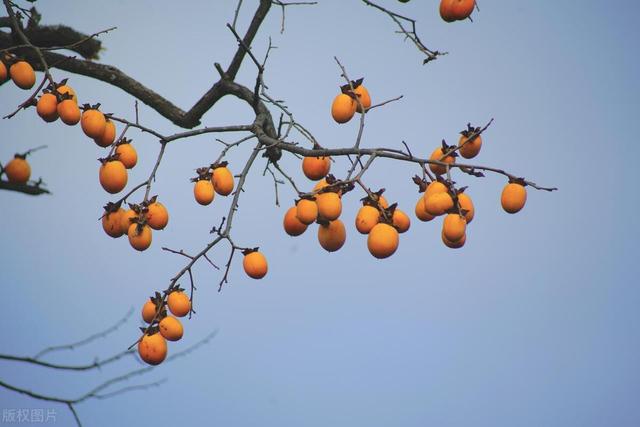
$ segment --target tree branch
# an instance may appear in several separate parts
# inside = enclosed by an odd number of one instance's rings
[[[32,184],[28,183],[24,184],[13,183],[8,181],[0,180],[0,190],[6,190],[18,192],[30,195],[52,194],[46,189],[41,187],[39,183]]]

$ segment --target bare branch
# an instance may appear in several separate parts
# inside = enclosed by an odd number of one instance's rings
[[[121,326],[129,320],[134,310],[132,306],[125,315],[113,325],[104,330],[79,341],[69,344],[48,347],[42,350],[32,357],[35,359],[39,359],[46,354],[57,351],[64,350],[72,350],[76,348],[90,343],[98,339],[103,338],[115,331]]]

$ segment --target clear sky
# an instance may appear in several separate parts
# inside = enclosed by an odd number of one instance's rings
[[[530,192],[526,208],[517,215],[507,215],[498,204],[504,177],[458,177],[475,201],[476,211],[465,248],[453,252],[440,243],[440,222],[413,223],[393,258],[380,262],[369,255],[365,239],[352,226],[360,195],[357,191],[345,197],[346,246],[332,255],[319,248],[314,229],[295,239],[284,234],[280,223],[295,194],[289,187],[280,187],[281,207],[274,206],[273,182],[260,160],[248,179],[233,230],[234,239],[242,246],[260,246],[268,258],[270,272],[261,282],[247,279],[237,258],[224,291],[216,292],[220,274],[204,262],[195,267],[197,315],[185,323],[185,339],[169,347],[175,353],[215,330],[219,333],[209,345],[127,384],[168,379],[161,387],[81,404],[77,410],[87,426],[117,425],[344,426],[636,426],[640,424],[640,378],[638,230],[633,219],[640,204],[635,163],[640,151],[634,140],[639,112],[638,3],[630,0],[571,2],[513,2],[483,0],[473,22],[443,23],[436,2],[378,0],[381,4],[417,19],[420,37],[429,47],[450,53],[425,67],[415,47],[401,38],[388,17],[358,1],[323,0],[315,7],[287,8],[285,34],[279,35],[281,12],[274,7],[252,46],[261,58],[270,37],[275,45],[264,76],[272,95],[285,100],[297,118],[328,148],[352,145],[358,124],[336,125],[328,110],[342,80],[332,56],[339,57],[352,77],[364,76],[374,103],[400,95],[405,98],[368,114],[362,146],[400,147],[404,139],[415,154],[427,156],[443,137],[452,143],[466,123],[482,124],[493,118],[477,163],[501,167],[543,185],[560,187],[559,193]],[[153,189],[171,212],[169,228],[155,234],[151,250],[137,254],[126,241],[107,238],[96,219],[109,198],[97,181],[99,149],[76,128],[41,122],[32,109],[0,123],[0,160],[44,143],[50,147],[31,156],[33,176],[44,178],[54,195],[35,198],[11,192],[0,193],[1,352],[28,356],[49,345],[71,342],[108,326],[134,306],[137,315],[116,333],[84,349],[52,356],[51,360],[68,363],[88,361],[121,351],[137,338],[138,310],[151,291],[164,289],[185,260],[160,250],[163,245],[196,253],[212,238],[207,232],[226,212],[230,200],[218,198],[207,208],[194,203],[190,176],[217,156],[222,146],[210,135],[169,145]],[[103,62],[113,64],[187,110],[217,78],[213,63],[228,64],[236,46],[225,24],[232,20],[235,2],[117,2],[36,2],[46,24],[64,23],[89,34],[115,25],[119,29],[104,36]],[[35,391],[72,397],[111,376],[141,366],[131,359],[99,372],[62,374],[6,362],[0,363],[0,379]],[[418,195],[410,179],[417,167],[380,160],[364,178],[372,188],[386,187],[389,199],[411,212]],[[104,110],[133,119],[133,99],[119,89],[54,69],[55,78],[69,77],[82,102],[101,102]],[[252,119],[247,106],[227,97],[203,118],[204,125],[246,124]],[[153,138],[133,132],[141,162],[130,175],[130,183],[142,182],[151,170],[159,147]],[[0,390],[0,408],[55,408],[60,426],[72,423],[67,409]],[[146,106],[141,107],[141,122],[166,134],[179,130]],[[2,115],[12,110],[27,94],[9,84],[0,87]],[[310,188],[295,158],[288,156],[281,163],[303,187]],[[256,68],[246,61],[237,80],[252,87]],[[250,147],[229,155],[230,168],[238,173]],[[239,26],[245,28],[257,1],[245,1]],[[223,265],[229,252],[225,246],[212,251],[214,261]],[[339,159],[332,167],[337,176],[345,173],[347,163]]]

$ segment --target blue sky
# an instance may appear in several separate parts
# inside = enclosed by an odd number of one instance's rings
[[[271,36],[275,46],[264,74],[271,94],[285,100],[297,118],[327,147],[349,146],[354,140],[358,124],[335,125],[329,114],[330,103],[342,81],[333,57],[338,56],[352,77],[364,76],[374,103],[403,94],[405,98],[369,113],[362,145],[400,148],[404,139],[415,154],[428,155],[443,137],[451,142],[468,121],[480,125],[495,117],[476,163],[501,167],[541,184],[561,188],[554,194],[530,190],[526,208],[516,216],[502,212],[498,203],[504,177],[460,177],[477,208],[465,248],[452,252],[440,243],[440,222],[413,223],[394,256],[382,262],[371,257],[352,223],[361,195],[355,192],[346,197],[343,218],[349,229],[343,250],[330,255],[319,248],[313,228],[297,239],[284,235],[280,223],[295,194],[290,188],[281,188],[282,207],[274,206],[273,180],[262,176],[262,162],[250,173],[233,229],[234,241],[243,246],[260,246],[269,260],[269,275],[259,282],[245,278],[238,259],[230,274],[230,284],[217,293],[220,273],[203,263],[196,266],[196,316],[185,322],[185,339],[169,346],[172,353],[218,329],[217,338],[194,354],[156,368],[145,380],[169,379],[163,386],[77,406],[86,425],[157,424],[225,425],[510,426],[637,426],[640,422],[639,371],[637,229],[633,221],[639,202],[634,162],[640,151],[633,141],[640,100],[640,64],[635,56],[639,6],[633,1],[585,2],[580,5],[483,0],[473,22],[446,24],[438,17],[437,2],[379,0],[380,4],[418,19],[419,34],[427,46],[450,53],[425,67],[417,50],[396,33],[391,19],[358,1],[324,1],[313,7],[287,8],[285,34],[279,35],[281,12],[274,8],[252,46],[261,57]],[[225,214],[230,201],[219,197],[207,208],[194,203],[190,181],[194,169],[216,158],[222,146],[209,135],[169,145],[153,189],[171,212],[169,228],[155,234],[151,250],[137,254],[126,241],[107,238],[96,220],[108,198],[97,181],[99,149],[76,128],[45,124],[28,111],[1,122],[0,160],[46,142],[50,148],[31,157],[33,177],[43,177],[54,195],[35,198],[7,192],[0,193],[0,224],[3,297],[0,336],[2,352],[29,356],[45,346],[74,341],[113,323],[133,306],[137,316],[116,333],[86,348],[52,357],[53,361],[80,362],[118,352],[136,339],[139,308],[151,291],[164,289],[184,260],[160,250],[163,245],[196,253],[212,238],[207,231]],[[119,29],[103,37],[103,62],[113,64],[186,109],[218,78],[212,63],[228,64],[236,46],[225,24],[232,19],[235,2],[164,3],[112,1],[109,6],[74,1],[59,5],[36,2],[46,24],[65,23],[89,34],[115,25]],[[0,379],[37,391],[72,396],[113,375],[140,366],[133,359],[97,373],[64,375],[2,362]],[[364,178],[371,188],[386,187],[388,198],[411,212],[418,195],[410,179],[416,167],[380,160]],[[133,98],[118,89],[55,69],[55,78],[69,77],[82,102],[101,102],[104,110],[133,118]],[[227,97],[203,117],[204,125],[249,124],[250,110]],[[141,160],[130,176],[130,183],[142,182],[152,168],[159,145],[150,136],[132,133]],[[1,408],[55,408],[60,425],[72,422],[66,409],[0,390]],[[179,130],[146,106],[141,107],[141,122],[166,134]],[[25,93],[10,85],[0,87],[3,115],[24,99]],[[304,188],[311,188],[294,157],[286,157],[281,164]],[[249,153],[247,146],[229,154],[230,168],[237,173]],[[253,86],[256,67],[246,61],[237,80]],[[239,26],[245,27],[257,2],[245,1]],[[213,261],[223,264],[229,252],[222,247],[212,252]],[[337,176],[346,171],[347,162],[339,159],[332,167]]]

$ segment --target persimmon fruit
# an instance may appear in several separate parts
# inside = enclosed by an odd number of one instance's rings
[[[1,83],[7,80],[8,76],[8,71],[5,64],[0,59],[0,83]]]
[[[96,144],[101,147],[107,147],[111,145],[115,141],[116,133],[116,128],[115,123],[107,118],[106,121],[104,131],[101,136],[93,139]]]
[[[380,194],[381,195],[377,195],[377,200],[376,200],[380,207],[384,209],[388,208],[389,206],[387,199],[382,195]]]
[[[346,230],[342,220],[337,219],[333,221],[330,221],[327,225],[321,224],[318,228],[318,239],[322,248],[329,252],[334,252],[340,249],[344,244],[346,240]]]
[[[329,221],[333,221],[339,217],[342,211],[342,203],[340,197],[337,193],[331,192],[327,192],[325,193],[321,193],[316,196],[316,202],[318,209],[318,217],[325,219]]]
[[[424,196],[425,199],[436,193],[448,192],[446,185],[439,181],[432,181],[427,187],[425,191]]]
[[[221,166],[213,169],[211,180],[213,184],[215,192],[223,196],[227,196],[233,192],[234,186],[234,178],[232,174],[229,169],[225,166]]]
[[[453,213],[445,216],[443,223],[443,227],[442,231],[447,240],[454,242],[459,240],[465,235],[466,229],[466,221],[465,217],[460,215],[457,213]]]
[[[471,141],[469,136],[463,133],[460,138],[458,143],[460,155],[466,159],[470,159],[476,157],[479,153],[481,149],[482,143],[482,139],[481,135],[477,135]]]
[[[123,235],[128,233],[129,228],[132,223],[132,219],[133,221],[137,216],[136,212],[131,209],[127,209],[122,212],[120,216],[120,227]]]
[[[331,113],[334,120],[338,123],[342,124],[348,122],[354,115],[356,111],[357,105],[354,99],[350,96],[343,93],[339,93],[335,98],[332,104],[331,109]]]
[[[439,10],[442,19],[447,22],[452,22],[458,20],[463,20],[468,18],[471,14],[475,6],[475,0],[441,0]]]
[[[308,199],[302,199],[297,202],[296,208],[296,216],[299,221],[304,224],[308,225],[316,221],[318,214],[318,207],[316,201]]]
[[[108,160],[102,164],[99,170],[99,179],[100,183],[105,190],[111,194],[115,194],[123,190],[126,186],[128,179],[127,171],[123,163],[118,160]]]
[[[57,112],[62,122],[70,126],[76,125],[81,119],[81,112],[77,104],[74,100],[70,99],[65,99],[57,104]]]
[[[46,122],[52,122],[58,119],[57,104],[58,104],[56,96],[51,93],[44,93],[38,100],[36,107],[37,114]]]
[[[122,216],[125,212],[123,208],[119,208],[119,209],[113,212],[106,212],[102,218],[102,227],[106,234],[113,238],[121,237],[124,233],[122,226]]]
[[[152,242],[152,233],[151,228],[147,225],[140,225],[136,223],[131,223],[128,230],[128,236],[129,242],[132,247],[138,251],[143,251],[149,248]]]
[[[475,215],[475,209],[472,200],[469,196],[464,193],[459,193],[457,197],[458,197],[458,202],[461,209],[466,210],[465,217],[467,224],[471,223]]]
[[[432,153],[429,160],[433,160],[440,161],[444,163],[453,164],[455,161],[455,157],[451,155],[447,155],[446,157],[442,158],[444,153],[442,148],[436,148]],[[446,173],[446,168],[444,165],[436,164],[429,164],[430,170],[437,175],[442,175]]]
[[[82,113],[81,120],[81,127],[83,131],[88,137],[93,138],[91,139],[100,137],[104,133],[106,124],[106,119],[103,113],[96,109],[87,109]]]
[[[202,205],[209,205],[214,199],[215,195],[214,186],[210,180],[198,180],[194,186],[194,196],[197,202]]]
[[[138,344],[138,352],[141,359],[151,365],[158,365],[164,361],[167,355],[167,344],[165,338],[159,333],[155,333],[151,335],[147,334],[144,335]]]
[[[433,220],[436,217],[427,212],[426,210],[424,197],[420,197],[417,202],[415,206],[414,212],[417,218],[421,221],[425,222]]]
[[[410,226],[410,219],[408,215],[403,211],[397,208],[393,211],[392,220],[393,226],[397,229],[399,233],[403,233],[409,230]]]
[[[453,200],[451,196],[448,192],[439,192],[441,193],[436,193],[424,199],[425,211],[434,216],[439,216],[443,214],[454,206]]]
[[[369,93],[365,86],[361,84],[354,89],[355,96],[357,96],[362,106],[360,109],[360,105],[356,105],[357,111],[361,113],[363,108],[365,112],[371,107],[371,98]]]
[[[367,240],[367,245],[370,253],[375,257],[379,259],[383,259],[389,257],[397,250],[399,243],[399,235],[397,230],[392,226],[386,223],[379,223],[373,227],[369,233]]]
[[[297,208],[298,207],[294,206],[289,208],[285,214],[283,221],[283,226],[286,233],[291,236],[298,236],[304,233],[307,229],[308,225],[300,221],[297,216]]]
[[[302,164],[302,168],[303,172],[308,179],[315,181],[319,180],[323,178],[329,173],[331,165],[330,157],[304,157]]]
[[[6,174],[9,182],[21,184],[25,184],[29,180],[31,173],[31,168],[27,160],[20,156],[16,155],[13,159],[8,162],[4,167],[4,171]]]
[[[123,143],[118,145],[117,146],[115,152],[119,161],[122,162],[126,169],[132,169],[137,164],[138,158],[137,152],[131,143]]]
[[[63,85],[59,85],[56,89],[56,90],[62,97],[63,95],[68,94],[67,98],[72,100],[77,104],[78,102],[76,93],[74,89],[69,86],[65,84]]]
[[[191,302],[188,296],[182,291],[173,291],[168,295],[167,300],[167,305],[170,311],[174,316],[179,317],[184,317],[190,312],[191,308]]]
[[[184,331],[182,323],[176,318],[172,316],[166,316],[159,322],[158,327],[160,334],[166,339],[170,341],[177,341],[181,339],[183,335]]]
[[[379,223],[380,211],[376,208],[370,205],[363,205],[359,210],[356,216],[355,221],[355,225],[357,230],[362,234],[368,234],[375,225]]]
[[[246,254],[243,259],[243,267],[246,274],[250,277],[254,279],[261,279],[266,275],[268,270],[268,266],[267,261],[265,257],[261,252],[257,251],[253,251]]]
[[[22,60],[16,62],[10,66],[9,70],[9,74],[14,83],[20,88],[26,90],[31,89],[34,85],[36,80],[36,76],[34,71],[31,65],[27,62]]]
[[[156,201],[148,205],[147,209],[148,209],[146,216],[147,223],[152,229],[156,230],[160,230],[164,229],[167,225],[169,220],[169,215],[167,210],[165,206],[161,203]]]
[[[150,299],[148,299],[145,303],[142,308],[141,315],[142,313],[142,319],[147,323],[151,323],[153,320],[156,314],[157,309],[155,303]]]
[[[526,202],[527,196],[526,190],[524,186],[520,184],[516,183],[508,183],[503,189],[501,196],[501,203],[502,207],[507,213],[514,214],[521,210],[524,206]]]

